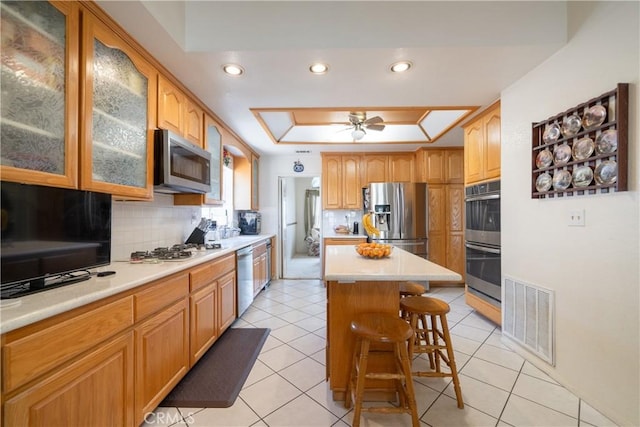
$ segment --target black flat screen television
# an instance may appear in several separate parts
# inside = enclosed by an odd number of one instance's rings
[[[0,249],[1,267],[2,298],[15,297],[90,278],[88,274],[75,276],[71,274],[110,263],[111,237],[111,216],[112,206],[111,195],[79,190],[5,182],[1,182],[1,245]]]

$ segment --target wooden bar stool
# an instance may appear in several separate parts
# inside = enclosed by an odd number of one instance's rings
[[[399,287],[400,297],[413,296],[420,296],[426,292],[426,288],[422,285],[418,283],[410,281],[405,282],[400,282]]]
[[[358,427],[360,423],[361,411],[387,414],[392,413],[409,413],[412,418],[412,425],[416,427],[420,425],[418,417],[410,363],[407,348],[407,342],[413,335],[413,331],[407,322],[393,315],[377,313],[360,314],[350,325],[350,329],[357,339],[353,354],[353,360],[345,395],[345,407],[350,408],[353,401],[355,403],[353,427]],[[382,406],[362,407],[365,383],[367,379],[386,380],[394,380],[398,396],[399,407]],[[396,368],[396,372],[366,372],[371,343],[392,344]]]
[[[409,342],[409,354],[412,359],[415,353],[424,353],[428,355],[431,367],[435,371],[429,372],[413,372],[413,376],[426,377],[452,377],[458,408],[462,409],[464,405],[450,336],[446,316],[450,309],[447,303],[439,299],[421,296],[411,296],[401,299],[401,309],[407,312],[410,317],[410,324],[415,336]],[[451,372],[443,372],[440,363],[440,359],[446,363]],[[438,318],[440,322],[440,328],[438,328]],[[430,325],[428,324],[427,317],[429,317]],[[442,350],[446,350],[446,354]]]
[[[399,293],[401,299],[408,296],[419,296],[425,293],[426,291],[425,287],[421,284],[414,282],[409,281],[405,282],[401,282],[399,285]],[[409,319],[408,314],[401,309],[400,312],[400,317],[408,321]]]

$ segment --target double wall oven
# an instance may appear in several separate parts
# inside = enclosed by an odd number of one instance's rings
[[[501,307],[501,259],[500,236],[500,180],[470,186],[465,188],[465,203],[466,219],[465,238],[466,260],[466,279],[468,291],[482,299],[497,307]]]

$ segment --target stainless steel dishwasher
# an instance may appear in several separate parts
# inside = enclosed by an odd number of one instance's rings
[[[252,303],[254,294],[253,281],[253,246],[248,246],[237,250],[237,314],[239,318]]]

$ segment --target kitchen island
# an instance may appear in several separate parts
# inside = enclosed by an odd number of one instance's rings
[[[334,400],[343,400],[355,342],[349,330],[350,321],[358,314],[369,312],[384,313],[399,315],[399,282],[412,280],[445,281],[460,281],[461,275],[396,247],[390,257],[382,259],[368,259],[356,254],[355,246],[343,245],[331,245],[326,247],[324,279],[327,283],[327,373]],[[365,393],[365,400],[386,400],[393,393],[394,387],[390,382],[379,381],[370,383]],[[394,368],[393,361],[389,354],[383,352],[370,355],[369,368],[376,371],[388,371]]]

